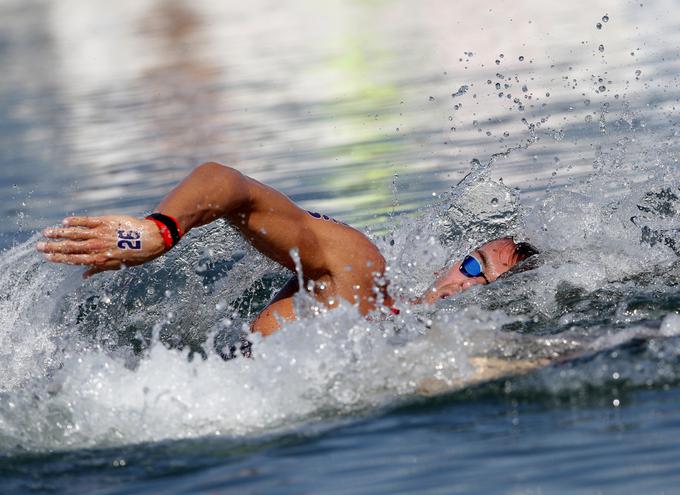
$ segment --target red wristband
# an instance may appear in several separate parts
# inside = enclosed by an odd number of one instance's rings
[[[174,246],[172,237],[168,228],[161,222],[155,219],[151,218],[146,219],[154,222],[157,226],[162,237],[165,246],[167,250],[171,249]]]
[[[158,228],[166,248],[168,250],[175,246],[182,236],[181,227],[180,229],[179,222],[173,217],[159,213],[155,213],[145,218],[154,222]]]

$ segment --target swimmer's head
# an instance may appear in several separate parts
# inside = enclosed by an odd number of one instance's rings
[[[531,256],[538,254],[538,250],[529,243],[515,243],[512,238],[507,237],[487,242],[462,259],[458,260],[437,279],[431,290],[424,296],[424,300],[429,303],[458,293],[475,285],[484,285],[493,282]]]

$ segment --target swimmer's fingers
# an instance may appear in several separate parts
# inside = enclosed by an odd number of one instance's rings
[[[71,240],[56,242],[39,242],[35,245],[38,251],[48,254],[56,253],[67,254],[93,254],[105,247],[101,240],[91,239],[90,240],[80,241],[75,241]]]
[[[45,238],[58,239],[85,240],[99,237],[101,234],[95,230],[77,227],[75,228],[50,228],[46,229],[41,233]]]
[[[95,228],[102,225],[106,222],[106,218],[102,217],[78,216],[68,217],[63,220],[62,224],[68,227],[82,227]]]

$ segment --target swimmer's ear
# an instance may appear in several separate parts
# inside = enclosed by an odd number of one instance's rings
[[[536,269],[543,264],[543,258],[538,254],[534,254],[529,257],[518,263],[509,270],[501,275],[498,279],[504,279],[513,275]]]
[[[521,242],[516,244],[515,249],[515,257],[518,263],[523,261],[533,256],[540,254],[539,250],[531,244],[527,242]]]

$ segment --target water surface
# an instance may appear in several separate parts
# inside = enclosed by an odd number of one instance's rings
[[[673,493],[678,483],[679,269],[680,173],[676,164],[678,15],[672,2],[578,2],[561,5],[455,2],[248,2],[120,1],[104,7],[98,2],[3,1],[0,5],[0,167],[0,247],[0,493]],[[426,289],[438,268],[486,239],[509,234],[535,243],[542,251],[535,268],[428,307],[416,307],[393,319],[365,321],[350,306],[316,316],[303,296],[297,302],[304,317],[266,340],[254,338],[255,359],[226,359],[240,332],[290,274],[262,258],[222,222],[196,231],[170,254],[150,265],[81,281],[79,268],[46,265],[32,249],[36,231],[72,213],[145,213],[198,162],[220,160],[277,187],[304,206],[365,228],[387,256],[393,293],[408,297]],[[543,363],[529,373],[479,381],[477,359],[506,363]]]

